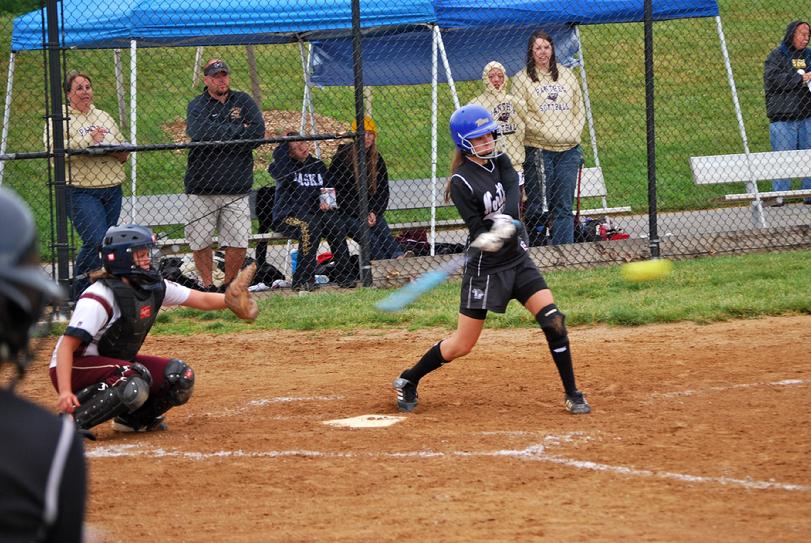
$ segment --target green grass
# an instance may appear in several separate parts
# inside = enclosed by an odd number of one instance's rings
[[[714,19],[665,21],[655,25],[655,65],[658,208],[662,211],[715,207],[724,193],[744,191],[744,186],[694,186],[688,167],[689,156],[743,152],[723,64]],[[588,25],[581,28],[600,159],[608,189],[608,205],[631,205],[636,212],[647,210],[643,34],[641,24]],[[751,150],[769,150],[768,129],[763,97],[762,70],[765,56],[781,39],[786,23],[808,6],[798,0],[720,0],[720,8]],[[381,129],[379,143],[393,179],[430,176],[430,85],[374,87],[373,112]],[[138,143],[164,143],[170,140],[163,125],[184,118],[186,105],[200,90],[191,86],[194,48],[140,49],[138,55]],[[45,102],[42,52],[18,53],[8,151],[36,151],[42,149],[42,131]],[[298,48],[295,44],[255,47],[265,109],[300,111],[303,88]],[[138,192],[143,194],[181,192],[186,159],[185,152],[140,152],[138,159]],[[6,163],[6,182],[33,205],[41,231],[50,231],[47,163],[43,160],[23,160]],[[97,106],[114,114],[117,110],[111,51],[65,51],[67,68],[82,68],[93,76]],[[315,112],[348,123],[353,116],[353,88],[317,88],[312,90]],[[204,57],[222,56],[232,65],[233,88],[250,90],[246,56],[243,47],[206,47]],[[12,11],[0,12],[0,75],[7,71]],[[444,176],[449,166],[451,142],[440,129],[437,173]],[[439,127],[445,127],[453,107],[447,85],[441,85],[439,95]],[[457,82],[460,100],[463,104],[481,92],[481,81]],[[126,88],[129,84],[130,51],[122,51]],[[270,184],[268,173],[259,170],[255,186]],[[583,141],[589,166],[595,163],[585,133]],[[27,9],[28,3],[18,0],[10,9]],[[257,154],[268,155],[269,148],[262,148]]]
[[[811,314],[811,299],[808,295],[808,278],[811,274],[811,251],[702,258],[675,262],[673,272],[660,281],[632,284],[622,281],[617,265],[587,270],[547,272],[545,276],[553,291],[557,303],[566,314],[570,326],[603,324],[621,326],[688,321],[704,323],[734,319],[789,314]],[[360,289],[352,291],[318,292],[305,297],[271,294],[260,297],[261,315],[254,325],[245,325],[229,312],[201,312],[185,308],[174,309],[161,314],[153,331],[160,334],[226,333],[257,329],[284,329],[310,331],[333,328],[342,330],[399,328],[414,329],[436,327],[450,330],[455,328],[458,309],[459,281],[444,284],[400,313],[382,313],[374,308],[374,304],[390,293],[390,289]],[[513,302],[505,315],[490,314],[486,326],[493,328],[535,327],[535,322],[517,302]]]

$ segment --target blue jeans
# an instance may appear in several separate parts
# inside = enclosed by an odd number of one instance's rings
[[[796,150],[811,149],[811,118],[797,121],[788,121],[770,122],[769,129],[771,146],[773,151]],[[791,189],[791,179],[781,179],[772,181],[773,191],[786,191]],[[811,189],[811,178],[804,178],[802,181],[802,189]]]
[[[74,276],[82,274],[92,270],[100,268],[102,264],[98,252],[108,228],[118,223],[122,204],[122,189],[120,185],[115,187],[103,188],[92,188],[68,187],[68,210],[74,227],[82,240],[82,246],[77,256],[74,268]],[[82,290],[75,291],[82,287],[78,284],[74,289],[74,295],[80,294]],[[90,283],[84,283],[85,287]]]
[[[574,243],[574,217],[572,211],[579,169],[582,161],[582,153],[579,145],[568,150],[559,152],[527,147],[527,159],[525,163],[525,189],[527,196],[526,214],[528,227],[538,226],[537,222],[543,210],[543,190],[541,182],[545,188],[546,198],[551,219],[551,241],[552,245],[569,244]],[[537,172],[536,156],[541,153],[543,172]],[[532,171],[528,174],[527,166]]]
[[[403,250],[393,237],[389,225],[382,215],[377,217],[376,225],[369,229],[370,260],[379,260],[396,258],[404,254]],[[357,242],[360,242],[362,229],[366,227],[366,222],[352,216],[340,213],[336,213],[334,218],[346,234],[346,236],[351,238]]]
[[[541,149],[533,147],[525,147],[524,178],[524,187],[526,199],[523,219],[532,242],[533,236],[538,236],[540,231],[545,231],[544,201],[543,168],[541,161]]]

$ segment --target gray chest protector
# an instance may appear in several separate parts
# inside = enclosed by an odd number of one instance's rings
[[[132,361],[140,349],[157,317],[165,295],[165,284],[162,280],[150,289],[136,288],[125,283],[120,278],[108,278],[101,281],[113,291],[115,300],[121,312],[121,318],[115,321],[101,337],[98,342],[99,355],[128,361]]]

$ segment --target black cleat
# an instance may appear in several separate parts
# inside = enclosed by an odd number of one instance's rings
[[[586,400],[585,395],[580,391],[576,391],[571,395],[565,395],[565,406],[566,410],[573,414],[587,414],[591,412],[590,406]]]
[[[417,387],[410,381],[402,377],[398,377],[394,381],[392,386],[396,392],[397,405],[399,410],[405,412],[410,412],[414,410],[418,404],[418,400]]]

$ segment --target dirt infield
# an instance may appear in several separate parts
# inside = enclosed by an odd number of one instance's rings
[[[576,417],[563,412],[561,387],[540,330],[486,330],[475,352],[424,379],[418,411],[388,428],[357,429],[328,427],[322,421],[367,414],[396,415],[390,383],[400,370],[414,362],[444,332],[371,331],[344,333],[245,332],[240,335],[150,338],[143,352],[181,357],[195,368],[198,380],[193,400],[168,414],[169,431],[145,435],[115,435],[107,425],[99,429],[99,441],[87,444],[91,482],[88,521],[97,540],[182,542],[427,541],[808,541],[811,537],[811,417],[809,413],[811,316],[738,321],[708,325],[686,324],[632,328],[576,328],[570,331],[579,383],[595,409],[591,415]],[[40,361],[19,390],[52,407],[55,398]]]

